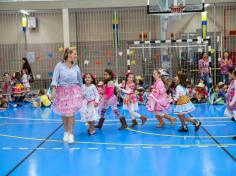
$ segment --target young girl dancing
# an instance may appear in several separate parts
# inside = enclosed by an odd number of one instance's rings
[[[177,74],[177,75],[175,78],[176,83],[178,84],[176,88],[176,95],[174,99],[176,102],[176,106],[174,110],[174,113],[177,114],[181,122],[182,126],[178,131],[181,132],[188,132],[188,130],[187,126],[185,122],[191,122],[195,127],[195,131],[198,131],[201,125],[201,122],[194,119],[188,118],[187,118],[183,115],[191,112],[195,110],[195,106],[192,103],[187,95],[188,93],[187,85],[186,80],[186,75],[181,71],[180,70]]]
[[[95,80],[95,76],[89,73],[87,73],[83,75],[83,83],[82,90],[85,97],[85,99],[83,102],[83,104],[80,112],[81,116],[81,121],[86,122],[87,122],[89,126],[88,130],[88,134],[91,135],[92,135],[95,133],[94,126],[95,121],[99,119],[100,118],[98,113],[99,95],[97,89],[95,85],[96,84]]]
[[[104,95],[102,98],[102,102],[101,109],[102,107],[101,114],[101,119],[100,117],[98,124],[94,127],[101,129],[103,125],[105,118],[105,114],[108,108],[111,107],[113,111],[119,118],[121,123],[121,128],[120,126],[119,130],[123,130],[123,129],[127,128],[127,124],[125,118],[121,116],[121,115],[117,108],[117,98],[114,93],[114,81],[113,83],[114,75],[111,69],[105,69],[104,72]]]
[[[24,86],[25,92],[29,92],[30,90],[29,75],[28,77],[27,69],[22,69],[22,81]]]
[[[147,118],[142,115],[141,115],[135,111],[138,111],[138,101],[135,92],[135,83],[134,81],[135,77],[133,73],[130,72],[126,74],[126,79],[124,83],[123,83],[121,87],[118,86],[118,89],[124,94],[122,95],[123,101],[123,109],[128,110],[131,116],[132,120],[132,124],[130,127],[130,128],[134,128],[137,124],[138,125],[137,121],[135,117],[137,117],[141,119],[142,123],[142,126],[147,120]]]
[[[149,111],[154,112],[154,114],[159,122],[159,124],[157,127],[157,128],[161,128],[165,124],[163,120],[163,118],[167,119],[171,122],[171,126],[173,126],[175,124],[176,118],[169,116],[167,112],[165,111],[170,107],[170,103],[171,101],[169,97],[166,92],[166,89],[164,84],[165,80],[164,80],[163,76],[166,75],[165,71],[161,69],[158,69],[153,71],[153,76],[155,80],[155,84],[153,86],[152,91],[148,97],[147,108]]]
[[[100,105],[101,103],[102,105],[102,98],[104,95],[104,82],[102,81],[98,81],[97,85],[96,85],[99,96],[99,107]]]
[[[232,118],[232,121],[236,121],[236,69],[232,67],[233,68],[229,68],[228,73],[229,79],[231,80],[230,83],[229,87],[227,91],[226,98],[226,103],[227,107],[224,113],[225,116],[228,117]],[[236,138],[236,137],[234,138],[235,140]]]

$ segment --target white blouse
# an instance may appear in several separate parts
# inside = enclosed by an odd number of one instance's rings
[[[178,100],[180,96],[183,96],[188,94],[188,89],[183,87],[182,85],[178,85],[176,88],[176,91],[175,100]]]
[[[87,86],[83,84],[82,88],[83,92],[84,95],[87,101],[96,101],[94,102],[99,103],[99,96],[96,86],[93,84],[92,84],[89,86]]]

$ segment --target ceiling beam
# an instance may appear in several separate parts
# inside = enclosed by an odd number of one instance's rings
[[[147,4],[147,0],[69,0],[65,1],[61,0],[43,0],[39,1],[35,0],[36,1],[28,0],[23,0],[25,1],[19,0],[20,1],[14,0],[5,1],[0,0],[0,10],[20,10],[22,9],[27,10],[48,9],[52,9],[73,8],[99,8],[120,7],[127,7],[142,6],[146,6]],[[235,2],[235,0],[205,0],[206,3],[220,3]]]

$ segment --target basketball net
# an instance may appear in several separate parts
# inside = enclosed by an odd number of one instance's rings
[[[183,11],[185,7],[186,6],[174,6],[176,5],[170,7],[171,11],[171,13],[183,13]]]

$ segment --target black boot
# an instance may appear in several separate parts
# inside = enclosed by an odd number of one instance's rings
[[[178,132],[188,132],[188,129],[186,124],[185,126],[182,126],[179,130],[178,128]]]
[[[135,119],[132,120],[132,126],[131,124],[130,128],[134,128],[137,124],[138,126],[137,120]]]
[[[98,124],[93,127],[101,129],[103,125],[105,118],[100,118]]]
[[[196,120],[195,121],[193,124],[195,125],[195,131],[198,131],[201,125],[201,122]]]
[[[127,124],[125,118],[123,117],[119,119],[121,120],[120,121],[122,125],[121,126],[118,130],[122,130],[126,128],[127,128]]]

